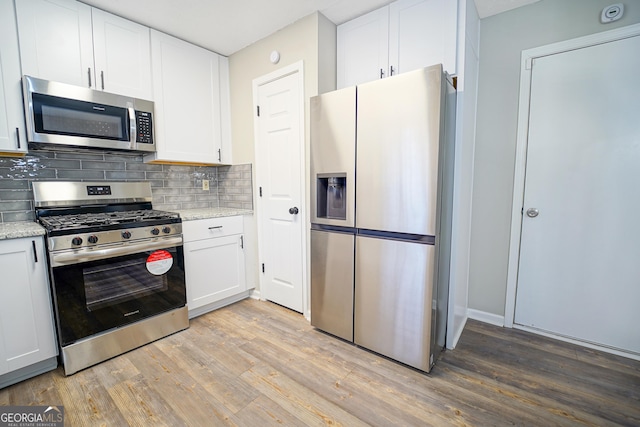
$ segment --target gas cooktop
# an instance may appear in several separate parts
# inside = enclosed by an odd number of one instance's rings
[[[179,222],[179,214],[170,212],[147,209],[138,210],[111,212],[89,213],[54,215],[39,218],[41,224],[49,231],[74,231],[94,228],[111,229],[113,225],[117,228],[133,226],[139,226],[156,225],[158,220],[164,223]]]

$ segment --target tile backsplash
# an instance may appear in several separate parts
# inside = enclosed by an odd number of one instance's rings
[[[213,167],[209,166],[160,165],[143,163],[142,156],[128,153],[106,153],[90,151],[30,151],[27,156],[19,158],[0,158],[0,222],[34,220],[33,194],[31,188],[31,181],[48,180],[93,181],[150,181],[152,188],[153,208],[165,210],[220,207],[252,209],[252,164]],[[209,190],[203,190],[202,180],[209,180]]]

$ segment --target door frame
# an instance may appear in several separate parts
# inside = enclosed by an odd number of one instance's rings
[[[300,97],[298,101],[299,105],[300,137],[301,145],[300,154],[301,174],[300,178],[301,184],[301,207],[299,215],[303,229],[301,234],[302,290],[302,299],[303,315],[309,319],[307,275],[307,226],[308,216],[305,208],[307,197],[306,172],[306,138],[304,75],[303,61],[299,61],[257,78],[253,80],[253,109],[257,112],[258,100],[258,87],[297,73]],[[264,212],[262,198],[257,193],[256,198],[256,205],[254,211],[256,215],[258,246],[258,258],[260,264],[263,259],[267,249],[264,242],[265,231],[262,224]],[[264,178],[260,166],[260,160],[257,156],[259,152],[259,134],[257,120],[257,115],[254,115],[254,149],[255,157],[254,164],[256,177],[255,181],[258,186]],[[258,266],[260,293],[260,300],[268,300],[269,291],[264,274]]]
[[[521,70],[515,162],[513,186],[510,240],[507,273],[507,284],[505,306],[504,326],[512,328],[529,329],[514,323],[518,274],[519,265],[523,210],[527,149],[529,129],[529,109],[531,92],[532,63],[533,59],[614,41],[640,35],[640,23],[624,27],[522,51],[521,58]],[[541,333],[565,341],[577,343],[583,346],[602,349],[601,347],[551,334]],[[605,351],[612,352],[611,348]]]

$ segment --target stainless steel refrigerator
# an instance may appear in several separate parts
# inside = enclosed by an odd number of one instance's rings
[[[423,69],[313,97],[311,105],[311,324],[329,333],[400,362],[428,372],[445,344],[449,273],[454,150],[455,90],[441,64]]]

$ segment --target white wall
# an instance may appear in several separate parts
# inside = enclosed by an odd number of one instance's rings
[[[515,157],[521,51],[527,49],[574,38],[640,22],[640,1],[625,1],[625,17],[615,23],[601,24],[599,18],[601,10],[606,6],[616,2],[609,0],[543,0],[533,4],[481,20],[478,104],[473,186],[469,291],[469,309],[492,316],[496,319],[504,316],[510,225]]]
[[[469,253],[471,230],[473,164],[475,141],[476,109],[478,70],[478,58],[480,31],[480,20],[473,0],[460,0],[458,14],[458,53],[457,63],[458,75],[457,98],[455,172],[452,243],[452,254],[447,339],[447,348],[454,348],[461,334],[467,318],[469,268]]]
[[[306,188],[309,189],[309,98],[323,91],[335,89],[336,26],[321,14],[316,12],[265,38],[229,56],[233,160],[234,164],[250,163],[254,165],[254,207],[257,207],[256,199],[254,129],[253,80],[277,70],[302,60],[304,69],[305,125],[305,141],[306,163],[305,172]],[[257,212],[250,220],[244,222],[255,241],[247,255],[247,284],[259,290],[259,273],[258,269]],[[279,64],[272,64],[269,59],[270,53],[276,49],[280,54]],[[310,204],[307,193],[306,208]]]

